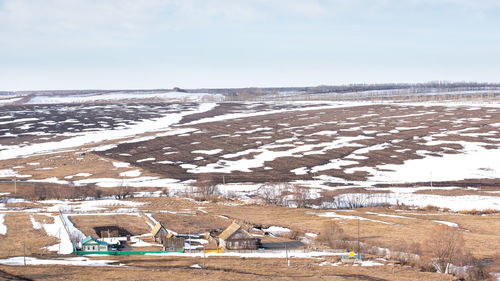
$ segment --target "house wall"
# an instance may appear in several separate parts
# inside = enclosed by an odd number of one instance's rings
[[[163,238],[164,237],[168,235],[168,231],[166,229],[162,228],[163,229],[160,229],[154,237],[154,241],[156,242],[158,238]],[[163,239],[159,239],[161,240]],[[162,242],[164,241],[160,241]]]
[[[98,250],[98,245],[85,245],[84,248],[85,251],[98,251],[99,249]]]
[[[226,248],[226,241],[220,238],[219,239],[219,248]]]
[[[184,251],[184,247],[185,239],[183,238],[175,237],[171,237],[173,238],[165,239],[164,238],[163,244],[164,250],[167,251]]]
[[[254,250],[258,249],[257,239],[256,239],[249,234],[247,232],[240,228],[226,239],[219,238],[219,244],[220,248],[225,248],[231,250]]]
[[[231,240],[226,240],[225,243],[225,248],[231,250],[256,250],[257,248],[257,243],[256,239],[246,240],[241,240],[233,239]]]
[[[97,245],[93,244],[95,245],[84,245],[83,248],[84,251],[108,251],[109,249],[107,245]]]

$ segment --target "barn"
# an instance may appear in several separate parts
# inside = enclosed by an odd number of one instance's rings
[[[185,243],[185,239],[181,237],[174,237],[171,233],[166,236],[162,238],[163,250],[166,251],[184,251]]]
[[[233,250],[254,250],[258,249],[258,240],[251,235],[246,231],[239,225],[233,222],[232,224],[219,235],[219,247],[224,249]]]
[[[162,243],[164,237],[166,237],[169,233],[166,229],[161,223],[157,222],[155,226],[153,227],[152,231],[152,235],[153,237],[155,242],[157,242],[158,238]]]

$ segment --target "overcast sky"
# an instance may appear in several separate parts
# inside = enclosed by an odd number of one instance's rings
[[[0,0],[0,90],[73,89],[110,89],[226,87],[267,86],[304,86],[383,82],[424,82],[434,80],[500,82],[500,1],[492,0],[230,0]]]

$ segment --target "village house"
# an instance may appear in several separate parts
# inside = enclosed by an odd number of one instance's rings
[[[224,249],[233,250],[254,250],[258,249],[258,244],[259,246],[258,240],[246,231],[239,225],[233,222],[230,226],[219,235],[219,247]]]
[[[112,248],[110,244],[106,242],[102,241],[100,241],[91,236],[87,236],[86,238],[81,241],[81,247],[82,251],[108,251],[112,250]]]

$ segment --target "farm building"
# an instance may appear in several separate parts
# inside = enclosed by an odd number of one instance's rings
[[[153,228],[152,231],[152,235],[154,239],[155,243],[158,239],[159,237],[160,241],[163,241],[163,238],[170,234],[162,224],[158,222]]]
[[[185,239],[181,237],[174,237],[171,233],[162,238],[163,250],[166,251],[184,251],[185,241]]]
[[[111,249],[111,245],[106,242],[100,241],[91,236],[87,236],[86,238],[81,241],[82,247],[82,251],[110,251]]]
[[[251,235],[246,231],[239,225],[233,222],[230,226],[221,233],[219,237],[219,247],[231,250],[253,250],[258,249],[258,240]]]

